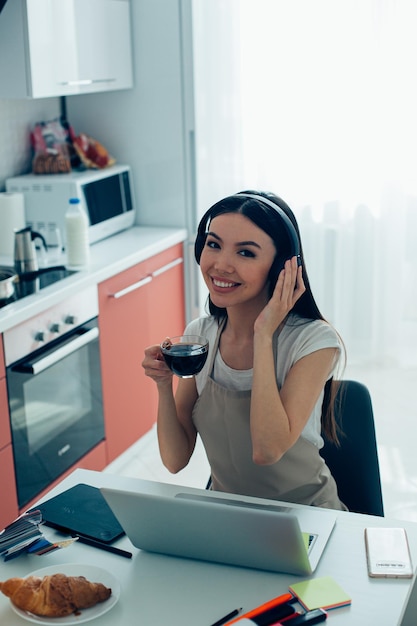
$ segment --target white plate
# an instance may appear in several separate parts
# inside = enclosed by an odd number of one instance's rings
[[[41,577],[58,573],[64,574],[68,576],[83,576],[91,582],[99,582],[112,589],[112,593],[109,599],[90,608],[81,610],[78,615],[73,614],[65,617],[41,617],[20,609],[11,602],[11,606],[14,611],[25,620],[38,624],[49,625],[59,624],[64,626],[83,623],[94,619],[108,612],[117,602],[120,596],[120,583],[112,574],[107,571],[95,566],[84,564],[77,564],[65,563],[65,564],[46,567],[30,573],[28,576],[36,576]]]

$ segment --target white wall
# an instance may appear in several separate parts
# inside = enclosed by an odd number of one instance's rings
[[[180,2],[163,0],[139,1],[131,2],[132,12],[134,59],[134,89],[110,93],[67,97],[68,118],[76,133],[84,132],[91,135],[105,146],[118,162],[131,164],[138,206],[138,223],[145,224],[182,226],[187,222],[186,189],[187,184],[185,166],[187,129],[185,125],[182,94],[181,23]]]

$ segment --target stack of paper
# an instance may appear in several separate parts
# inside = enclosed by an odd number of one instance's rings
[[[43,521],[39,510],[24,514],[9,525],[4,530],[0,532],[0,555],[6,561],[11,559],[25,551],[33,544],[43,537],[42,533],[39,528],[39,524]]]

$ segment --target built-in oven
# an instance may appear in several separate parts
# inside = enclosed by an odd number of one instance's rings
[[[105,438],[100,366],[97,293],[95,287],[86,289],[61,303],[11,329],[4,334],[4,345],[12,440],[19,509],[25,505]]]

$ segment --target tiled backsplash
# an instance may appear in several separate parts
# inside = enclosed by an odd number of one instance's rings
[[[5,191],[5,181],[8,177],[23,174],[31,171],[31,160],[32,156],[30,144],[30,131],[35,123],[54,119],[60,116],[60,101],[58,97],[35,100],[26,99],[12,100],[0,99],[0,191]]]

